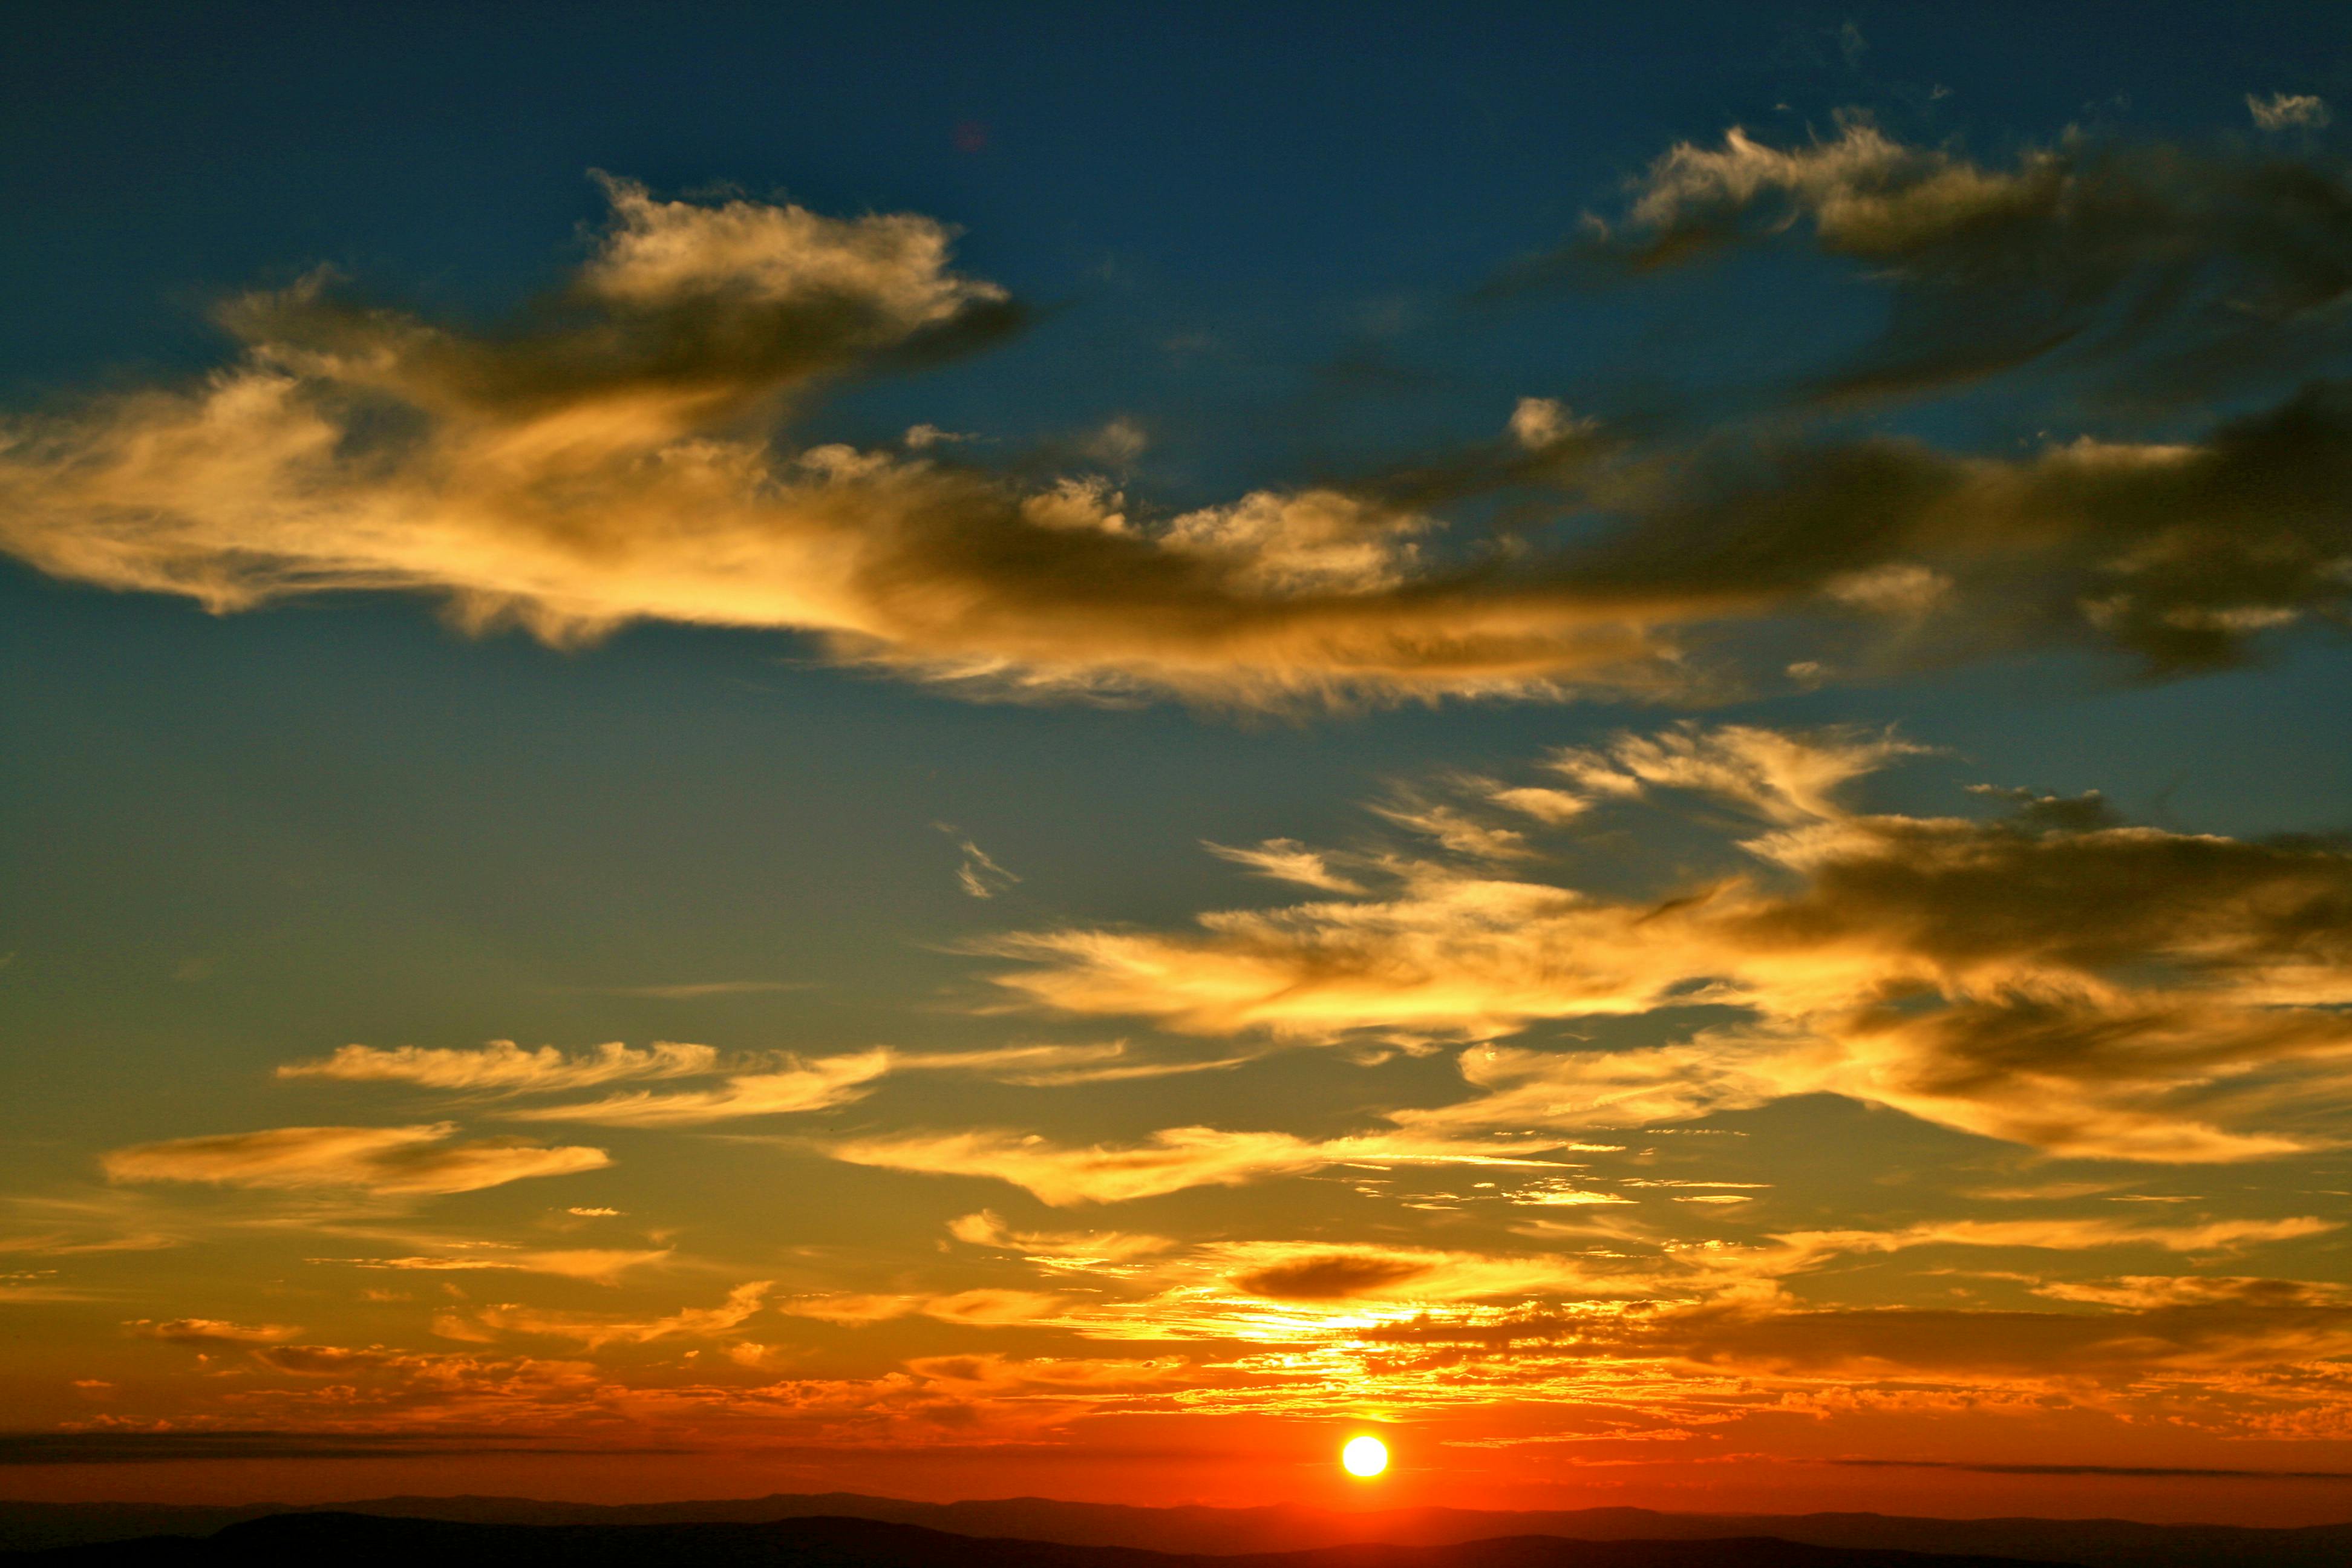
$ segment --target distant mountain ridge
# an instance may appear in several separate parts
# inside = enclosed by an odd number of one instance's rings
[[[2047,1568],[2016,1560],[1816,1546],[1769,1538],[1590,1541],[1538,1535],[1438,1545],[1359,1543],[1292,1552],[1215,1556],[961,1535],[879,1521],[827,1517],[753,1523],[503,1524],[310,1511],[241,1521],[207,1537],[165,1536],[49,1549],[8,1559],[17,1568],[274,1568],[278,1564],[351,1568]]]
[[[2352,1523],[2286,1529],[2020,1518],[1957,1520],[1846,1513],[1796,1515],[1671,1514],[1628,1508],[1507,1512],[1430,1508],[1351,1512],[1293,1506],[1233,1509],[1081,1503],[1031,1498],[929,1504],[847,1492],[604,1506],[488,1497],[399,1497],[299,1508],[277,1504],[223,1506],[0,1501],[0,1551],[25,1551],[165,1535],[207,1537],[236,1525],[275,1516],[326,1513],[499,1525],[627,1527],[711,1523],[761,1524],[823,1517],[910,1525],[961,1536],[1228,1558],[1364,1543],[1436,1547],[1510,1537],[1547,1537],[1588,1542],[1696,1542],[1768,1537],[1807,1546],[2027,1560],[2091,1568],[2340,1568],[2352,1562]]]

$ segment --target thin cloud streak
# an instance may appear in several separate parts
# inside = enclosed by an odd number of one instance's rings
[[[877,1135],[826,1143],[822,1152],[845,1163],[933,1174],[987,1177],[1022,1187],[1050,1206],[1129,1201],[1207,1185],[1240,1185],[1272,1175],[1294,1174],[1338,1164],[1413,1164],[1539,1168],[1550,1163],[1532,1156],[1580,1147],[1564,1139],[1505,1141],[1373,1134],[1316,1142],[1280,1132],[1228,1131],[1206,1127],[1163,1129],[1138,1144],[1075,1146],[1054,1143],[1039,1135],[990,1129]]]
[[[590,1147],[542,1145],[518,1139],[488,1139],[451,1143],[455,1123],[395,1127],[290,1127],[255,1132],[192,1138],[126,1147],[102,1156],[107,1178],[119,1183],[189,1183],[256,1188],[352,1187],[390,1195],[440,1194],[475,1191],[528,1178],[570,1174],[610,1165],[605,1151]]]

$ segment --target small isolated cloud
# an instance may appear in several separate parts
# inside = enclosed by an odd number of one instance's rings
[[[2320,129],[2329,125],[2332,118],[2329,108],[2324,100],[2315,95],[2276,92],[2265,97],[2247,93],[2245,102],[2255,124],[2263,131],[2275,131],[2293,128]]]
[[[1596,427],[1596,421],[1576,416],[1563,404],[1553,399],[1529,396],[1519,399],[1507,425],[1513,440],[1528,451],[1540,451],[1556,447],[1573,437],[1590,433]]]
[[[662,1042],[640,1050],[614,1041],[570,1056],[550,1046],[527,1050],[509,1040],[494,1040],[477,1049],[401,1047],[384,1049],[348,1044],[326,1058],[278,1066],[275,1075],[286,1079],[321,1079],[343,1081],[404,1083],[441,1089],[539,1092],[582,1088],[621,1079],[669,1078],[707,1074],[720,1070],[717,1052],[706,1046]]]
[[[1111,469],[1123,468],[1134,463],[1149,447],[1149,437],[1141,424],[1130,416],[1119,416],[1107,421],[1080,445],[1081,455]]]
[[[609,1165],[604,1150],[576,1146],[549,1146],[507,1137],[451,1142],[457,1126],[446,1123],[385,1128],[300,1127],[177,1140],[117,1149],[101,1157],[108,1179],[121,1183],[196,1183],[252,1188],[355,1187],[383,1194],[436,1194],[473,1191],[527,1178],[569,1174]]]
[[[1021,879],[996,861],[970,838],[958,835],[957,830],[943,824],[940,827],[955,837],[961,858],[956,871],[958,884],[965,893],[975,899],[987,900],[1020,882]]]

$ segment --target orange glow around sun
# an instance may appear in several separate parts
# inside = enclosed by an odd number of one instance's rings
[[[1353,1477],[1370,1479],[1381,1475],[1388,1466],[1389,1455],[1385,1445],[1378,1438],[1369,1436],[1360,1436],[1350,1440],[1343,1447],[1341,1457],[1342,1467]]]

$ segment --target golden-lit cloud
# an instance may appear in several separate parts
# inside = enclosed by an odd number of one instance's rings
[[[987,900],[1018,883],[1022,879],[992,858],[972,840],[949,824],[941,823],[934,826],[955,838],[961,858],[956,871],[957,885],[970,897]]]
[[[1219,857],[1248,868],[1257,875],[1340,894],[1362,894],[1369,889],[1333,869],[1331,858],[1291,839],[1271,839],[1255,847],[1230,847],[1206,842],[1203,847]]]
[[[431,1089],[512,1092],[538,1092],[583,1088],[620,1079],[657,1079],[709,1074],[720,1069],[717,1053],[709,1047],[662,1041],[640,1050],[617,1042],[603,1044],[585,1053],[568,1055],[551,1046],[527,1050],[508,1040],[494,1040],[477,1049],[400,1047],[387,1049],[348,1044],[326,1058],[278,1066],[275,1075],[283,1079],[320,1079],[354,1082],[406,1083]]]
[[[2021,1247],[2067,1251],[2112,1247],[2142,1246],[2181,1254],[2227,1254],[2252,1246],[2324,1234],[2340,1228],[2340,1224],[2312,1215],[2287,1218],[2210,1220],[2178,1225],[2145,1225],[2105,1219],[2062,1218],[2040,1220],[1958,1220],[1928,1222],[1895,1231],[1846,1230],[1794,1232],[1772,1237],[1784,1251],[1772,1257],[1773,1267],[1784,1271],[1808,1267],[1829,1256],[1899,1251],[1920,1247]]]
[[[721,1305],[711,1308],[686,1308],[659,1318],[634,1320],[611,1316],[546,1311],[513,1305],[490,1306],[463,1315],[445,1313],[436,1327],[445,1337],[473,1338],[477,1329],[497,1334],[558,1338],[573,1341],[591,1352],[615,1344],[636,1345],[671,1338],[710,1338],[730,1333],[765,1310],[772,1281],[750,1281],[731,1289]]]
[[[2010,796],[2011,815],[1990,819],[1856,814],[1837,803],[1839,785],[1917,748],[1882,735],[1801,736],[1689,727],[1550,757],[1544,767],[1590,808],[1700,797],[1755,819],[1717,875],[1633,900],[1493,870],[1494,844],[1433,831],[1449,858],[1357,859],[1383,880],[1378,892],[1282,908],[1208,913],[1192,932],[1066,928],[1004,939],[994,950],[1030,961],[998,980],[1031,1005],[1073,1015],[1140,1016],[1178,1031],[1296,1039],[1491,1040],[1543,1021],[1657,1014],[1704,1005],[1746,1015],[1667,1045],[1606,1051],[1479,1043],[1459,1058],[1475,1099],[1393,1114],[1410,1133],[1448,1137],[1491,1128],[1632,1126],[1751,1108],[1799,1093],[1840,1093],[1972,1132],[2064,1154],[2168,1162],[2226,1162],[2312,1147],[2314,1137],[2263,1122],[2352,1091],[2352,857],[2330,844],[2247,842],[2124,825],[2099,800]]]
[[[223,613],[302,593],[401,589],[436,595],[467,627],[511,624],[572,644],[645,620],[805,633],[835,658],[987,692],[1146,691],[1234,705],[1474,694],[1559,697],[1592,689],[1706,695],[1747,679],[1710,654],[1728,628],[1769,619],[1803,624],[1832,659],[1968,658],[2016,646],[2108,642],[2164,670],[2240,659],[2265,631],[2342,609],[2347,536],[2338,508],[2346,397],[2328,386],[2191,442],[2055,441],[2022,456],[1964,457],[1895,439],[1657,447],[1543,399],[1519,399],[1498,437],[1433,479],[1273,488],[1171,513],[1085,471],[1044,481],[960,464],[935,430],[891,447],[789,445],[773,426],[839,377],[982,342],[1013,319],[1002,289],[952,271],[946,226],[910,214],[838,219],[747,197],[694,204],[608,179],[611,221],[571,282],[510,329],[477,331],[346,301],[328,277],[233,301],[220,315],[244,353],[193,389],[141,391],[0,430],[0,548],[62,579],[187,596]],[[2207,242],[2260,285],[2243,319],[2272,361],[2344,288],[2290,267],[2288,175],[2186,162],[2221,209],[2150,195],[2166,154],[2054,151],[1997,172],[1850,121],[1834,140],[1782,151],[1736,132],[1718,149],[1679,145],[1657,163],[1604,250],[1653,263],[1801,215],[1823,245],[1902,274],[1915,332],[1842,386],[1970,374],[2084,334],[2134,270]],[[2045,250],[2072,276],[2055,316],[1960,332],[1987,304],[1976,261]],[[1440,515],[1449,502],[1506,489],[1570,529],[1563,543]],[[1004,885],[968,854],[965,887]]]
[[[509,1271],[609,1282],[627,1270],[663,1263],[672,1257],[671,1248],[649,1249],[589,1248],[488,1251],[452,1255],[415,1255],[394,1257],[311,1258],[312,1263],[398,1271],[450,1272]]]
[[[943,1294],[874,1294],[843,1293],[778,1300],[774,1310],[787,1314],[812,1318],[845,1326],[860,1326],[918,1315],[947,1322],[985,1327],[1028,1324],[1053,1316],[1065,1301],[1059,1295],[1023,1290],[983,1288]]]
[[[886,1134],[845,1140],[824,1146],[830,1157],[853,1163],[936,1174],[987,1177],[1022,1187],[1049,1205],[1119,1202],[1209,1185],[1239,1185],[1273,1175],[1292,1174],[1340,1163],[1514,1166],[1541,1166],[1549,1163],[1534,1156],[1573,1146],[1563,1139],[1484,1140],[1376,1134],[1315,1142],[1282,1132],[1231,1131],[1204,1127],[1166,1129],[1136,1144],[1076,1146],[1054,1142],[1038,1134],[986,1129]]]
[[[749,1117],[803,1113],[830,1109],[863,1099],[891,1075],[927,1072],[969,1073],[1016,1083],[1051,1085],[1165,1075],[1232,1065],[1228,1062],[1147,1062],[1129,1059],[1123,1041],[1069,1045],[1031,1044],[956,1052],[905,1052],[885,1047],[832,1057],[788,1059],[773,1069],[735,1073],[716,1089],[662,1092],[635,1091],[590,1101],[505,1111],[509,1119],[587,1122],[616,1126],[689,1126]]]
[[[134,1336],[205,1348],[231,1348],[279,1343],[297,1338],[303,1331],[298,1326],[274,1324],[243,1324],[211,1319],[186,1318],[158,1321],[139,1319],[124,1326]]]
[[[175,1140],[117,1149],[102,1157],[109,1180],[129,1183],[179,1182],[259,1188],[354,1187],[386,1194],[433,1194],[473,1191],[526,1178],[567,1174],[605,1167],[611,1160],[600,1148],[550,1146],[506,1137],[453,1142],[454,1123],[396,1127],[299,1127]]]
[[[682,1126],[744,1117],[807,1112],[840,1105],[862,1097],[893,1068],[893,1053],[877,1050],[800,1062],[771,1071],[747,1073],[730,1077],[720,1089],[666,1092],[635,1091],[589,1102],[541,1107],[507,1113],[515,1119],[591,1122],[616,1126]]]
[[[1061,1232],[1023,1232],[1011,1230],[994,1212],[984,1209],[952,1219],[948,1227],[952,1237],[967,1245],[1021,1255],[1029,1263],[1053,1270],[1128,1272],[1136,1261],[1169,1252],[1178,1245],[1172,1238],[1150,1234],[1112,1231]]]
[[[2238,1276],[2126,1276],[2105,1279],[2046,1281],[2034,1286],[2035,1293],[2054,1300],[2141,1310],[2175,1306],[2232,1303],[2284,1306],[2343,1305],[2352,1294],[2352,1288],[2340,1283]]]

